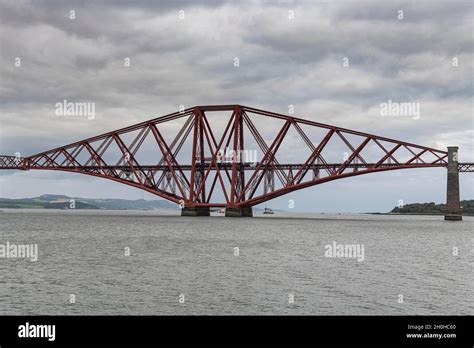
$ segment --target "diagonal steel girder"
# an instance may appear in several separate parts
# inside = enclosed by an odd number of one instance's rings
[[[79,173],[108,179],[145,190],[176,203],[191,207],[196,206],[234,207],[255,205],[293,191],[333,180],[359,175],[390,170],[447,166],[447,152],[442,150],[295,117],[239,105],[209,105],[194,107],[45,151],[27,157],[15,156],[0,156],[0,169],[41,170],[57,170]],[[288,149],[283,145],[291,129],[309,150],[309,155],[298,163],[282,162],[279,158]],[[347,151],[347,158],[338,162],[330,161],[326,158],[331,149],[331,143],[337,140]],[[259,151],[262,157],[254,162],[247,162],[242,156],[242,152],[248,150]],[[154,160],[144,161],[141,156],[145,146],[151,142],[154,146]],[[182,119],[186,120],[171,140],[166,140],[167,126],[178,124]],[[375,146],[382,154],[370,161],[363,152],[370,146]],[[223,127],[220,136],[216,125],[208,118],[215,113],[221,115]],[[265,187],[263,178],[274,175],[280,180],[278,184]],[[279,129],[273,137],[265,133],[267,125],[273,125]],[[459,163],[459,171],[472,171],[473,163]],[[323,137],[314,140],[310,132],[315,129],[322,131]],[[223,159],[223,152],[229,148],[233,153],[231,160]],[[113,161],[108,158],[118,147],[118,156]],[[247,148],[253,143],[257,145],[255,149]],[[257,123],[262,121],[266,122],[263,127]],[[309,172],[319,174],[310,176]]]

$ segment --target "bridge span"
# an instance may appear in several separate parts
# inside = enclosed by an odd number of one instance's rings
[[[458,147],[452,146],[442,150],[286,115],[271,112],[240,105],[211,105],[194,107],[28,156],[0,156],[0,170],[57,170],[84,174],[108,179],[144,190],[181,205],[183,216],[209,216],[211,207],[225,208],[227,216],[252,216],[252,206],[297,190],[335,180],[354,176],[399,169],[443,167],[447,169],[447,181],[446,220],[462,220],[459,191],[459,172],[474,172],[474,163],[458,163]]]

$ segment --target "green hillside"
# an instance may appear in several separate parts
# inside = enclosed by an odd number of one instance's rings
[[[407,204],[402,207],[396,207],[389,213],[400,214],[444,214],[446,208],[445,204],[436,204],[433,202],[428,203],[419,203]],[[474,215],[474,200],[462,200],[461,203],[463,215]]]
[[[70,209],[73,203],[74,209],[96,209],[119,210],[143,210],[166,209],[175,209],[179,206],[170,202],[163,200],[146,200],[142,199],[136,200],[114,199],[94,199],[74,197],[70,197],[63,195],[54,195],[48,194],[37,197],[16,199],[0,198],[0,209],[4,208],[19,209],[25,208],[32,209]]]

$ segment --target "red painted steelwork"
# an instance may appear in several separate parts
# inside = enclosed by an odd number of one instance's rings
[[[180,202],[189,207],[249,207],[296,190],[338,179],[365,174],[398,169],[436,167],[447,167],[447,152],[436,149],[298,118],[239,105],[216,105],[212,106],[198,106],[83,140],[26,157],[0,156],[0,169],[41,170],[57,170],[79,173],[108,179],[145,190],[176,203]],[[281,146],[291,130],[295,131],[299,140],[306,146],[310,154],[300,163],[280,163],[278,158],[285,149]],[[275,137],[266,140],[249,115],[266,121],[268,125],[280,122],[281,126]],[[345,147],[346,155],[340,162],[328,161],[325,157],[331,150],[331,141],[336,139]],[[139,156],[146,140],[154,142],[156,155],[151,163],[143,163]],[[221,136],[209,121],[209,114],[227,112]],[[165,141],[166,125],[172,125],[184,118],[184,123],[171,141]],[[249,150],[261,153],[261,159],[251,163],[242,158],[242,152]],[[374,160],[370,161],[363,152],[370,145],[382,153]],[[187,153],[188,163],[178,160],[187,139],[192,145]],[[315,142],[307,130],[316,129],[323,132],[323,136]],[[230,162],[223,160],[223,151],[230,149],[233,157]],[[472,171],[473,164],[459,164],[460,171]],[[113,161],[109,159],[113,147],[118,150]],[[256,149],[246,148],[250,141],[256,144]],[[408,158],[402,158],[400,152],[410,153]],[[133,136],[131,141],[124,140],[128,136]],[[214,194],[219,187],[220,193]]]

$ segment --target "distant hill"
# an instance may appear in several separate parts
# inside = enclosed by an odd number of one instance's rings
[[[406,204],[402,208],[396,207],[389,213],[398,214],[444,214],[446,209],[445,204],[436,204],[433,202],[428,203],[420,203]],[[474,215],[474,200],[461,200],[462,212],[463,215]]]
[[[166,209],[178,209],[177,205],[164,200],[148,200],[140,199],[136,200],[114,199],[96,199],[73,197],[62,195],[46,194],[38,197],[17,199],[0,198],[0,208],[15,208],[19,209],[24,208],[49,209],[70,209],[72,203],[75,209],[96,209],[119,210],[143,210]]]

